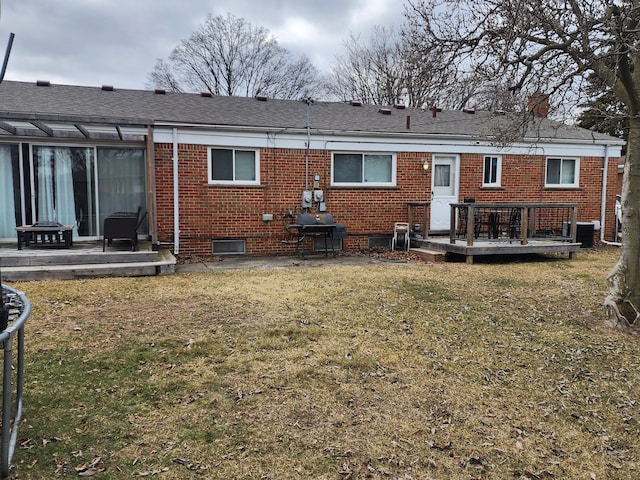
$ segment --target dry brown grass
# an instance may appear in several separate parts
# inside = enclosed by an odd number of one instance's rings
[[[634,479],[640,475],[638,399],[640,395],[638,337],[601,327],[606,274],[616,260],[616,250],[582,251],[576,260],[552,259],[513,263],[399,264],[177,274],[170,277],[52,281],[14,285],[26,292],[34,307],[27,326],[26,417],[21,427],[22,447],[14,456],[15,478],[56,478],[96,472],[96,478],[126,478],[149,475],[164,479],[212,478],[423,479],[557,478]]]

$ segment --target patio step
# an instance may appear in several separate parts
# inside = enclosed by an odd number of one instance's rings
[[[29,255],[3,255],[0,259],[0,265],[2,268],[9,267],[23,267],[72,265],[109,264],[140,262],[152,262],[157,260],[157,252],[153,251],[139,251],[133,252],[129,251],[104,253],[100,252],[84,252],[80,253],[69,250],[52,250],[48,252],[39,251],[37,254]]]
[[[445,262],[446,258],[446,252],[421,247],[419,248],[411,248],[410,251],[419,256],[423,260],[428,262],[437,263]]]
[[[28,281],[52,279],[66,280],[92,277],[131,276],[154,276],[175,273],[176,258],[167,251],[155,252],[151,260],[119,262],[115,261],[87,263],[36,265],[26,265],[7,267],[1,267],[2,281]]]

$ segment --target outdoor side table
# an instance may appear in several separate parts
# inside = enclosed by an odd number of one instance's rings
[[[51,222],[44,222],[31,225],[25,225],[16,227],[17,237],[17,249],[21,250],[23,245],[27,246],[38,243],[38,237],[42,244],[53,244],[64,245],[65,248],[70,248],[73,244],[72,238],[73,232],[73,225],[63,225]]]

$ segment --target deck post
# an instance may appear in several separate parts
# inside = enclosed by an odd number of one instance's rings
[[[455,204],[451,204],[450,207],[450,243],[453,244],[455,243],[456,233],[456,212],[459,207]]]
[[[522,237],[521,242],[522,245],[528,245],[528,207],[524,206],[520,208],[521,212],[521,233]]]
[[[469,203],[467,207],[467,223],[466,240],[467,246],[473,246],[475,227],[475,213],[473,204]]]
[[[572,243],[576,243],[577,241],[577,206],[573,206],[572,218],[571,227],[571,231]],[[576,256],[576,252],[572,251],[570,252],[569,253],[569,259],[574,259]]]
[[[534,207],[529,206],[526,210],[527,210],[527,216],[529,221],[528,222],[528,235],[529,237],[533,237],[535,236],[536,214],[536,208]]]

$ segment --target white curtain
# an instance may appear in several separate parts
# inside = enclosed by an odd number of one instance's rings
[[[136,211],[138,207],[142,207],[142,212],[146,211],[145,164],[145,151],[141,149],[130,149],[108,148],[98,148],[99,205],[100,209],[100,225],[102,225],[105,217],[114,212],[125,211]],[[146,234],[146,224],[139,231]]]
[[[73,184],[71,148],[66,147],[38,147],[36,156],[38,185],[37,196],[38,202],[37,206],[38,210],[37,221],[54,221],[64,225],[72,225],[77,228],[75,208],[75,198]]]
[[[450,178],[451,178],[451,165],[444,165],[436,164],[433,175],[434,175],[434,186],[447,187],[451,186]]]
[[[15,236],[15,229],[16,225],[15,218],[15,208],[11,154],[11,147],[3,144],[0,148],[0,238],[7,238]]]
[[[71,152],[70,148],[61,147],[56,149],[55,165],[55,184],[56,188],[55,193],[56,221],[64,225],[72,225],[76,227],[75,197],[74,193]]]
[[[38,148],[37,153],[37,178],[38,182],[37,189],[37,221],[55,221],[55,210],[53,188],[53,148],[47,147],[45,148]]]

